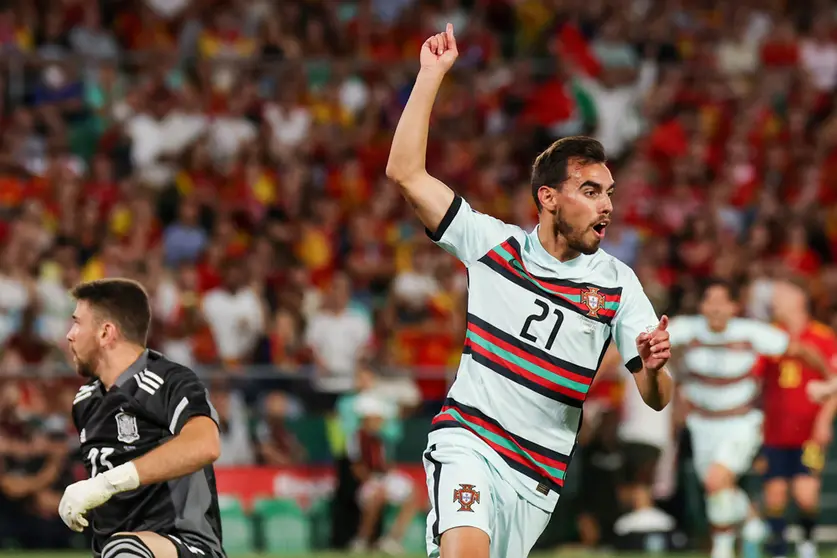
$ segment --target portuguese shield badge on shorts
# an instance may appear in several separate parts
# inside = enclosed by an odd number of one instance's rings
[[[460,484],[460,489],[454,489],[453,498],[454,503],[459,503],[460,507],[459,512],[465,511],[468,512],[473,512],[472,506],[480,501],[480,492],[474,489],[474,485],[466,484]]]

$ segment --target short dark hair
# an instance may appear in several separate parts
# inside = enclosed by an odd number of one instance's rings
[[[535,159],[532,169],[531,180],[532,195],[538,210],[542,208],[538,196],[538,191],[541,186],[559,187],[568,177],[568,162],[572,159],[577,159],[586,164],[607,162],[604,148],[600,142],[593,138],[582,136],[570,136],[555,141]]]
[[[130,342],[145,346],[147,342],[151,319],[151,311],[148,294],[142,285],[136,281],[124,278],[112,278],[91,281],[78,284],[72,289],[71,294],[77,301],[85,301],[104,318],[111,320],[116,324],[125,339]]]
[[[701,298],[705,297],[707,293],[711,288],[716,287],[722,288],[726,290],[730,300],[738,302],[740,295],[740,289],[734,282],[715,277],[716,278],[710,278],[705,281],[701,293]]]

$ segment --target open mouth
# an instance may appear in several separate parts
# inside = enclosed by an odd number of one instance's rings
[[[593,226],[593,229],[596,234],[600,239],[604,238],[605,234],[605,231],[608,224],[605,220]]]

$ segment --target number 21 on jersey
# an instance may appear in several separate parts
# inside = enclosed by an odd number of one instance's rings
[[[539,311],[527,317],[520,333],[520,337],[534,343],[538,343],[538,338],[529,332],[531,325],[535,322],[541,322],[547,320],[553,313],[555,317],[553,326],[550,333],[544,345],[546,350],[551,350],[564,319],[564,315],[560,309],[556,307],[550,313],[550,306],[546,303],[540,300],[534,300],[535,304],[539,309]]]

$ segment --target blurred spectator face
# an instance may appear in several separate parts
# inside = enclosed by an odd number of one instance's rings
[[[87,301],[79,301],[73,314],[73,323],[67,335],[69,346],[77,373],[84,378],[91,378],[96,377],[96,367],[101,355],[101,342],[105,339],[106,327],[114,328],[113,323],[103,323],[95,314]]]
[[[196,268],[190,264],[180,266],[178,271],[177,282],[179,287],[184,291],[193,291],[197,290],[198,284],[198,276]]]
[[[94,160],[92,169],[94,181],[101,183],[110,183],[113,179],[112,164],[109,158],[103,155],[97,155]]]
[[[807,248],[808,244],[808,237],[807,232],[804,226],[798,223],[791,226],[787,231],[787,239],[786,241],[789,246],[794,248],[803,249]]]
[[[759,253],[767,249],[770,243],[770,231],[768,227],[765,223],[757,223],[751,228],[748,241],[751,249],[758,253]]]
[[[274,331],[281,337],[288,340],[292,340],[296,337],[297,325],[293,316],[288,310],[278,310],[274,319]]]
[[[619,23],[615,18],[611,18],[601,27],[600,36],[602,40],[607,41],[616,41],[619,39],[620,31],[620,27]]]
[[[288,402],[286,397],[282,392],[274,391],[267,395],[264,401],[265,415],[270,419],[284,419],[288,411]]]
[[[184,202],[180,204],[179,219],[182,225],[191,226],[196,226],[198,221],[199,211],[198,205],[193,200],[184,200]]]
[[[333,308],[336,309],[344,309],[348,304],[351,297],[351,287],[350,282],[347,276],[343,274],[338,274],[334,277],[329,295],[329,299]]]
[[[240,262],[231,262],[225,267],[224,276],[224,283],[226,288],[230,291],[234,293],[244,286],[246,280],[245,271]]]
[[[786,323],[795,316],[805,312],[807,301],[807,295],[800,287],[792,283],[785,281],[779,281],[774,284],[773,292],[772,305],[773,314],[775,319],[782,323]]]
[[[726,286],[719,285],[713,285],[705,291],[703,298],[700,305],[700,313],[706,318],[710,328],[714,331],[723,331],[731,318],[735,316],[738,310],[738,305],[732,298],[730,293]]]
[[[550,233],[565,237],[570,249],[588,255],[596,252],[604,236],[604,229],[599,223],[609,223],[613,207],[609,191],[614,182],[609,169],[603,164],[583,164],[577,160],[567,163],[567,179],[564,183],[541,186],[538,193],[543,208],[541,218],[542,225],[550,227]]]
[[[434,253],[431,247],[421,246],[413,253],[413,268],[417,273],[428,274],[432,272],[433,257]]]
[[[44,84],[53,89],[60,89],[66,82],[66,72],[57,64],[53,64],[46,67],[42,75],[42,80]]]
[[[363,417],[361,426],[363,430],[369,433],[376,434],[380,433],[384,425],[384,418],[381,416],[373,415]]]

